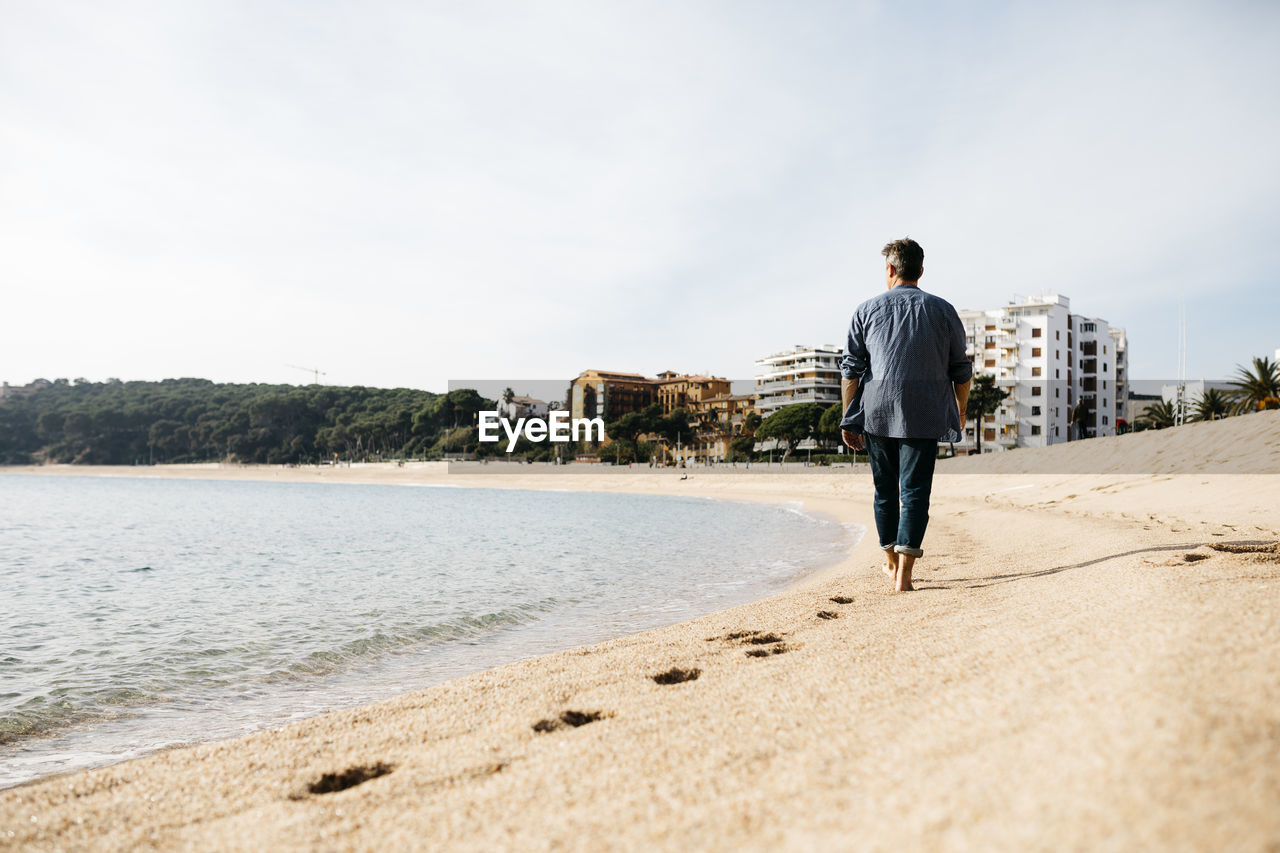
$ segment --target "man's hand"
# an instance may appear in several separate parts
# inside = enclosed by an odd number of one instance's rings
[[[863,435],[847,430],[842,430],[842,436],[844,444],[855,451],[863,451]]]

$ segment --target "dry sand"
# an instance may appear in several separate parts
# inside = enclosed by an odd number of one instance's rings
[[[227,742],[195,746],[0,792],[0,845],[35,849],[430,849],[495,850],[1123,849],[1278,850],[1280,840],[1280,475],[1126,473],[1125,454],[1176,461],[1232,431],[1211,468],[1183,458],[1174,469],[1216,471],[1266,456],[1280,444],[1280,412],[1200,426],[1194,443],[1180,429],[1116,439],[1106,462],[1091,441],[1062,449],[1077,455],[1049,466],[1025,449],[988,462],[1003,473],[946,473],[983,468],[976,459],[940,464],[931,523],[913,594],[891,593],[872,533],[842,562],[781,595],[675,626],[503,666],[415,693]],[[873,528],[866,470],[692,472],[684,482],[670,471],[459,476],[432,466],[339,469],[144,469],[146,474],[620,490],[789,501]],[[697,679],[663,685],[651,678],[673,668],[699,670]],[[534,726],[572,713],[601,716],[583,725]],[[335,793],[312,792],[358,780],[364,767],[390,771]]]

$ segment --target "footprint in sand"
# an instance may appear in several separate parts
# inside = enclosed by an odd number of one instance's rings
[[[830,620],[838,618],[839,614],[831,611],[822,610],[817,612],[817,617],[824,620]]]
[[[750,649],[745,654],[750,657],[765,657],[785,653],[791,649],[783,643],[783,637],[771,632],[767,633],[757,630],[740,630],[725,635],[722,639],[748,645],[767,647]],[[722,638],[709,638],[710,642]]]
[[[829,600],[837,604],[848,604],[853,603],[854,599],[850,597],[844,596],[833,596]]]
[[[544,733],[553,731],[565,727],[579,727],[601,719],[606,716],[604,712],[596,711],[587,712],[567,710],[560,714],[558,718],[542,719],[531,725],[535,732]]]
[[[343,791],[361,784],[369,780],[389,774],[394,770],[394,766],[383,762],[379,762],[372,765],[362,765],[350,767],[343,771],[334,773],[326,773],[308,786],[307,793],[311,795],[321,795]],[[302,797],[295,796],[295,800]]]
[[[652,680],[658,684],[663,685],[670,685],[682,683],[695,680],[700,676],[701,670],[697,668],[683,669],[673,667],[667,671],[651,676]]]

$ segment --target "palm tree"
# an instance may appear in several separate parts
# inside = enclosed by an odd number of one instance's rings
[[[1192,421],[1210,421],[1215,420],[1239,413],[1237,404],[1225,394],[1217,389],[1208,389],[1199,399],[1192,414]]]
[[[1233,389],[1230,395],[1247,410],[1280,409],[1280,365],[1264,357],[1254,357],[1252,370],[1241,365],[1237,366],[1236,380],[1229,383]]]
[[[1140,429],[1161,429],[1174,426],[1176,417],[1176,413],[1173,406],[1170,402],[1162,400],[1148,406],[1136,420],[1136,426]]]

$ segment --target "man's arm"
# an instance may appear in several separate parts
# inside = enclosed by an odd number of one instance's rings
[[[842,415],[847,415],[856,394],[860,379],[867,367],[867,355],[858,317],[856,311],[848,330],[845,349],[841,362],[841,375]],[[845,445],[856,451],[864,449],[862,435],[842,428],[842,439]]]
[[[859,379],[842,378],[841,386],[842,406],[842,411],[847,412],[857,390]],[[845,445],[856,451],[862,450],[863,443],[861,435],[842,429],[842,437]]]
[[[971,388],[972,380],[970,379],[960,383],[954,383],[953,387],[956,398],[962,429],[967,420],[966,410]]]

